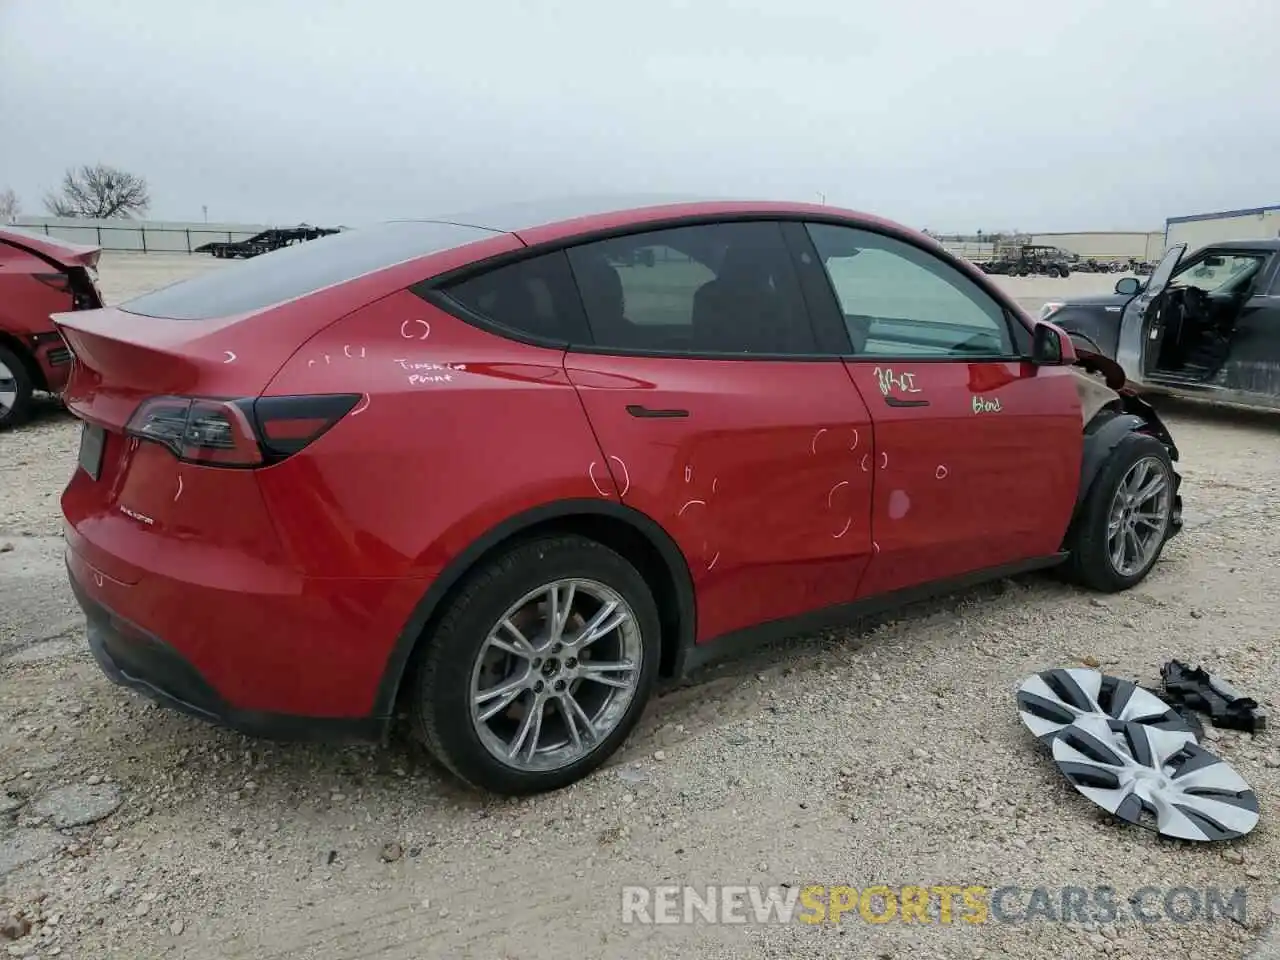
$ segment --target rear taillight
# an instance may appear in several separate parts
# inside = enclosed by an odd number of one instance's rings
[[[64,273],[37,273],[32,275],[34,279],[60,292],[69,292],[71,288],[71,282],[69,276]]]
[[[360,395],[324,395],[230,400],[181,397],[156,397],[141,404],[125,428],[129,435],[166,446],[180,461],[231,468],[254,468],[276,463],[305,448],[351,410],[360,399]]]

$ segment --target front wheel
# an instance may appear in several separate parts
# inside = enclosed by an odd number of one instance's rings
[[[555,536],[519,544],[473,573],[448,607],[422,653],[413,692],[412,713],[415,734],[438,760],[469,784],[501,794],[520,795],[561,788],[586,776],[615,752],[637,722],[656,680],[660,650],[660,623],[656,604],[644,579],[625,558],[597,542],[575,536]]]
[[[1144,579],[1156,563],[1171,532],[1176,483],[1172,462],[1164,445],[1153,437],[1131,432],[1116,445],[1099,472],[1068,538],[1068,572],[1075,581],[1103,592],[1117,592],[1131,588]]]

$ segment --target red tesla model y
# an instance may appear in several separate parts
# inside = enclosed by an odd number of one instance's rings
[[[71,355],[51,320],[51,314],[74,310],[99,308],[102,302],[96,283],[96,266],[101,252],[99,247],[65,242],[15,227],[0,227],[0,430],[18,425],[30,416],[34,391],[61,392],[71,370]]]
[[[83,423],[79,465],[63,496],[70,582],[87,616],[89,644],[107,675],[178,709],[255,735],[381,739],[399,704],[407,706],[415,733],[445,765],[471,784],[508,794],[558,788],[586,775],[620,746],[659,678],[682,674],[737,639],[784,636],[991,577],[1058,564],[1090,587],[1119,591],[1143,579],[1181,523],[1175,445],[1158,418],[1105,359],[1078,355],[1058,327],[1032,321],[982,274],[922,235],[881,220],[823,205],[714,202],[568,211],[530,205],[447,219],[395,222],[312,241],[159,290],[117,306],[56,317],[76,357],[66,402]]]

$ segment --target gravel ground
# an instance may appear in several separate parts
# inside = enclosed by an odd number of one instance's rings
[[[1245,841],[1216,846],[1184,846],[1110,823],[1068,786],[1018,722],[1011,691],[1031,671],[1085,662],[1152,683],[1168,657],[1206,663],[1274,711],[1280,664],[1275,641],[1280,605],[1276,583],[1280,419],[1164,403],[1183,453],[1188,524],[1145,585],[1104,599],[1041,577],[1012,580],[904,612],[898,619],[768,647],[713,669],[656,699],[630,743],[596,776],[554,795],[515,802],[468,794],[404,742],[382,750],[268,744],[207,727],[110,685],[89,658],[61,565],[58,496],[75,460],[76,424],[51,404],[30,426],[0,436],[0,942],[13,956],[342,958],[614,956],[618,957],[1227,958],[1271,956],[1260,941],[1279,892],[1280,741],[1211,729],[1212,745],[1248,779],[1260,797],[1263,821]],[[1112,886],[1121,900],[1144,885],[1249,888],[1246,922],[983,923],[869,925],[851,913],[840,925],[624,925],[619,921],[622,885],[761,884]],[[106,257],[101,278],[111,300],[217,263],[196,257]],[[1029,307],[1059,292],[1109,289],[1114,277],[1006,281]]]

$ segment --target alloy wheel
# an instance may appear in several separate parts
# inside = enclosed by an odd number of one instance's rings
[[[635,613],[619,592],[602,583],[586,579],[564,579],[539,587],[512,604],[489,632],[478,653],[471,672],[470,695],[472,727],[490,754],[509,768],[536,773],[557,770],[581,760],[603,742],[626,715],[639,687],[643,654],[641,632]]]
[[[7,415],[13,408],[17,401],[18,393],[18,384],[16,375],[3,360],[0,360],[0,417]]]
[[[1148,456],[1136,461],[1125,474],[1116,491],[1108,515],[1107,538],[1107,552],[1116,574],[1127,577],[1135,575],[1148,567],[1164,542],[1169,527],[1171,500],[1171,483],[1168,467],[1158,457]]]

